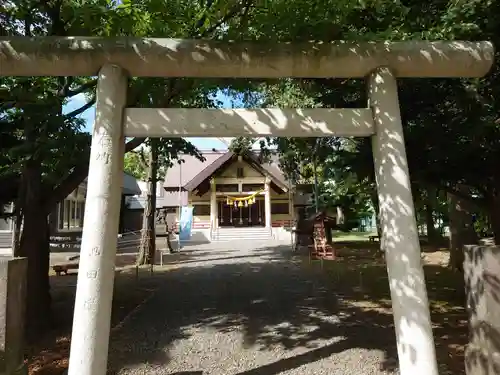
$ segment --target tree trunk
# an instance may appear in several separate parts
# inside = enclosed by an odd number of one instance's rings
[[[295,251],[299,250],[303,247],[307,246],[311,243],[310,239],[312,231],[312,228],[308,228],[308,224],[306,220],[307,218],[306,212],[303,208],[297,212],[297,222],[295,234]]]
[[[175,232],[167,229],[166,236],[166,244],[168,249],[170,253],[174,253],[175,251],[172,245],[171,240],[171,235]]]
[[[154,264],[156,249],[156,193],[158,162],[158,155],[157,142],[155,139],[151,139],[151,147],[150,158],[148,168],[148,185],[143,218],[143,225],[141,235],[140,249],[137,263],[140,265],[149,264]]]
[[[472,212],[470,207],[470,203],[461,198],[449,193],[448,192],[449,208],[450,242],[450,257],[449,266],[453,269],[462,272],[463,270],[464,252],[464,245],[478,244],[478,238],[473,225]]]
[[[342,207],[340,206],[336,206],[337,220],[337,224],[343,224],[345,222],[344,211]]]
[[[376,224],[377,234],[381,240],[381,234],[382,236],[381,229],[379,211],[380,211],[379,207],[378,194],[376,188],[375,190],[371,195],[371,199],[372,203],[375,213]]]
[[[62,201],[70,194],[80,186],[88,176],[89,154],[80,158],[81,163],[75,166],[70,174],[58,185],[53,188],[51,193],[47,198],[47,211],[49,212],[54,208],[56,204]],[[145,138],[138,138],[136,137],[127,142],[125,148],[125,152],[129,152],[139,146],[144,142]]]
[[[495,195],[493,199],[492,205],[490,209],[490,220],[495,242],[496,245],[500,245],[500,194]]]
[[[313,169],[314,183],[314,187],[315,207],[315,212],[318,213],[319,211],[319,186],[317,168],[317,164],[316,157],[314,154],[313,159]]]
[[[51,303],[49,273],[50,254],[49,247],[49,231],[48,214],[45,208],[42,187],[40,167],[29,162],[23,173],[23,184],[25,184],[25,198],[23,204],[23,212],[24,220],[19,249],[19,255],[28,258],[27,285],[26,326],[27,339],[32,342],[38,338],[51,327]]]
[[[435,243],[438,238],[437,232],[435,228],[434,212],[435,190],[431,188],[426,189],[425,208],[425,216],[426,228],[427,236],[429,243]]]

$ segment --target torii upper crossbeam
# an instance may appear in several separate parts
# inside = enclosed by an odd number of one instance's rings
[[[492,65],[494,52],[492,44],[488,42],[438,41],[434,42],[418,41],[396,42],[360,42],[340,41],[329,43],[282,43],[278,44],[226,42],[195,40],[165,39],[77,37],[9,37],[0,39],[0,76],[96,76],[101,67],[108,63],[118,65],[131,76],[142,77],[237,77],[260,78],[295,77],[320,78],[363,78],[379,66],[389,66],[397,77],[480,77],[486,74]]]

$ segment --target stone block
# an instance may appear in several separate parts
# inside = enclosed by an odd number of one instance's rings
[[[23,365],[24,361],[24,338],[25,334],[24,329],[27,267],[28,263],[26,258],[22,258],[0,257],[0,375],[6,375],[23,374],[26,370]]]
[[[467,375],[481,375],[500,374],[500,246],[465,246],[464,272],[468,315],[469,313],[469,324],[470,336],[465,358],[466,371]]]

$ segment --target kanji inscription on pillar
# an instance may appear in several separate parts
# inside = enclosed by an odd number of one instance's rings
[[[96,157],[97,162],[98,161],[102,161],[106,164],[109,164],[110,160],[110,154],[107,152],[99,152]]]

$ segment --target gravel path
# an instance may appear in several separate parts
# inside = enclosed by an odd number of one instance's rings
[[[110,374],[131,375],[165,374],[176,375],[238,375],[311,374],[352,375],[393,374],[388,370],[383,370],[381,366],[394,345],[394,332],[389,323],[346,307],[334,291],[334,286],[318,275],[305,270],[289,258],[290,247],[259,244],[232,244],[233,249],[228,248],[229,244],[201,247],[196,250],[186,250],[177,261],[180,267],[165,273],[158,291],[111,337],[110,352]]]

